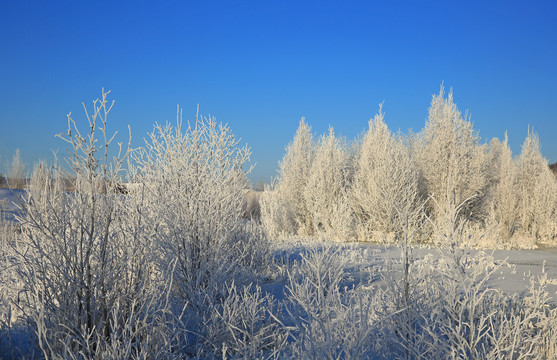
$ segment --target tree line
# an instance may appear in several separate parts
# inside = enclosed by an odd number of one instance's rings
[[[448,93],[441,87],[440,92],[433,96],[429,109],[429,115],[422,132],[405,134],[388,129],[381,106],[360,138],[350,142],[336,134],[331,127],[327,133],[316,139],[312,133],[311,128],[303,118],[280,164],[279,175],[272,185],[267,187],[261,198],[263,223],[270,234],[317,236],[342,241],[396,242],[405,228],[420,228],[414,240],[423,243],[437,243],[435,228],[443,225],[446,217],[453,213],[458,219],[467,221],[469,245],[494,248],[529,248],[541,245],[557,245],[557,182],[541,153],[538,135],[529,129],[520,154],[513,157],[506,134],[502,141],[496,138],[487,143],[482,143],[468,116],[461,113],[454,101],[452,90]]]

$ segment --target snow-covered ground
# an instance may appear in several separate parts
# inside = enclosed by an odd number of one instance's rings
[[[490,288],[497,289],[509,294],[516,293],[523,296],[528,290],[532,277],[539,278],[544,274],[547,278],[546,282],[548,291],[551,298],[550,303],[557,306],[557,248],[542,248],[533,250],[487,250],[483,252],[499,261],[507,261],[493,275],[487,284]],[[341,249],[339,255],[349,259],[346,270],[350,272],[355,282],[367,270],[384,268],[387,263],[395,263],[401,260],[401,248],[394,246],[386,246],[371,244],[332,244],[327,245]],[[301,260],[301,256],[308,247],[316,246],[310,241],[299,241],[280,245],[276,256],[286,258],[292,263]],[[415,262],[422,259],[429,255],[436,259],[440,258],[442,253],[440,249],[424,247],[417,247],[412,249],[412,256]],[[374,282],[375,286],[381,286],[381,276],[376,273]],[[280,290],[274,288],[273,295],[280,297]],[[470,255],[478,254],[478,250],[470,250]]]
[[[25,195],[25,191],[21,190],[5,188],[0,188],[0,218],[9,221],[15,221],[15,216],[21,213],[17,204],[20,202],[21,198]]]
[[[506,260],[508,265],[502,266],[493,276],[489,283],[490,287],[501,290],[508,293],[522,293],[527,291],[532,276],[537,277],[541,276],[544,271],[547,275],[548,290],[552,296],[552,303],[557,305],[557,248],[544,248],[546,249],[526,250],[505,250],[483,251],[487,254],[492,256],[496,260]],[[401,252],[399,248],[393,247],[389,248],[374,246],[380,254],[380,258],[390,259],[394,261],[400,258]],[[427,254],[431,254],[436,258],[440,253],[438,249],[419,248],[414,250],[414,258],[419,259],[424,258]],[[472,249],[471,254],[478,253]]]
[[[500,275],[493,281],[492,286],[508,292],[519,292],[524,291],[526,286],[528,286],[530,276],[541,276],[543,270],[547,275],[547,285],[548,291],[552,298],[551,303],[557,306],[557,248],[545,248],[534,250],[513,250],[505,251],[499,250],[493,252],[493,256],[497,259],[506,259],[512,268],[503,268]]]

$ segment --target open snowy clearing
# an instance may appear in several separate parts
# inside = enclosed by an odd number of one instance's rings
[[[491,255],[497,261],[506,261],[506,263],[497,270],[489,280],[487,284],[489,288],[511,294],[515,293],[521,296],[527,293],[531,282],[531,278],[540,279],[545,273],[547,290],[551,297],[550,303],[557,306],[557,248],[542,248],[531,250],[483,250],[484,254]],[[387,264],[392,264],[395,269],[400,268],[400,260],[402,256],[401,248],[394,246],[388,246],[372,244],[365,244],[317,243],[310,240],[301,240],[279,245],[274,257],[279,258],[283,264],[292,264],[301,260],[303,255],[308,249],[322,246],[335,248],[339,250],[338,256],[348,259],[345,270],[352,282],[344,285],[350,286],[365,281],[370,276],[374,277],[372,283],[379,288],[385,285],[381,273],[385,268]],[[423,260],[427,255],[439,260],[446,251],[427,247],[417,247],[412,250],[413,261]],[[266,287],[276,298],[281,298],[285,284],[275,283],[267,283]],[[477,254],[479,250],[470,250],[470,256]]]
[[[15,217],[19,214],[19,209],[17,205],[19,201],[25,193],[24,191],[20,190],[14,190],[7,188],[0,188],[0,218],[4,220],[11,221],[15,221]]]

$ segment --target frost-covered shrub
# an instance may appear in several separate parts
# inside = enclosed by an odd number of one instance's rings
[[[497,261],[488,254],[464,249],[453,251],[449,249],[414,261],[407,289],[400,275],[400,263],[387,264],[384,275],[386,286],[381,292],[383,306],[379,307],[379,318],[382,319],[375,342],[376,350],[385,358],[430,359],[529,359],[546,358],[542,354],[554,354],[554,310],[550,310],[547,290],[542,282],[533,279],[531,287],[524,297],[514,294],[506,294],[492,287],[490,282],[500,267],[509,265],[504,261]]]
[[[0,210],[0,352],[2,358],[9,359],[15,359],[25,357],[30,357],[37,350],[29,340],[30,336],[25,333],[25,323],[18,305],[18,295],[22,289],[22,285],[18,278],[16,271],[17,263],[14,248],[18,233],[18,227],[11,222],[2,220],[2,215]]]
[[[539,344],[536,348],[536,355],[540,358],[548,359],[552,359],[557,358],[557,311],[555,308],[551,309],[545,307],[544,312],[546,316],[541,318],[541,322],[540,320],[537,325],[541,327]],[[547,294],[546,289],[542,289],[543,293]],[[545,281],[546,279],[541,278]],[[543,284],[543,280],[541,283]]]
[[[551,358],[555,353],[555,314],[545,283],[545,275],[538,279],[533,278],[529,288],[525,288],[523,293],[507,293],[496,288],[493,283],[502,268],[510,265],[504,260],[497,260],[487,253],[460,246],[429,251],[425,256],[415,257],[412,251],[402,251],[400,259],[377,261],[362,244],[352,248],[339,244],[300,244],[284,253],[287,278],[284,305],[286,313],[280,320],[290,335],[288,346],[281,351],[279,357],[318,359],[326,358],[421,359],[528,359]],[[462,244],[459,239],[447,243]],[[461,231],[466,234],[465,228],[461,227],[455,234]]]
[[[133,159],[132,176],[135,186],[129,193],[130,198],[144,198],[143,212],[149,225],[153,230],[152,236],[155,245],[150,251],[156,255],[158,267],[164,268],[176,258],[175,285],[172,289],[172,295],[176,302],[187,305],[184,317],[190,353],[209,348],[213,351],[222,344],[211,343],[203,334],[210,331],[218,332],[214,326],[204,322],[217,316],[216,311],[220,311],[231,294],[238,294],[231,290],[232,282],[242,289],[244,285],[255,281],[266,268],[269,257],[269,246],[268,237],[257,223],[244,218],[244,201],[249,188],[245,172],[250,154],[249,147],[241,147],[227,126],[217,123],[214,118],[197,116],[194,123],[183,124],[179,114],[177,125],[157,125],[146,141],[145,147],[135,154]],[[233,347],[229,340],[222,341],[229,346]],[[240,345],[230,351],[237,352]],[[234,334],[226,334],[227,339]]]
[[[445,340],[442,344],[444,352],[451,358],[483,358],[487,347],[487,336],[490,331],[490,327],[494,324],[491,318],[501,299],[491,296],[493,292],[489,287],[487,283],[492,275],[501,265],[497,263],[491,258],[480,252],[473,256],[467,252],[462,253],[449,251],[449,256],[441,259],[438,266],[439,273],[445,275],[440,278],[439,285],[444,290],[440,305],[440,313],[433,324],[428,324],[433,330],[438,332],[440,338]]]
[[[555,329],[557,323],[555,309],[549,309],[549,298],[545,283],[547,276],[543,274],[538,278],[532,277],[527,295],[521,298],[516,294],[504,295],[499,292],[494,292],[490,295],[493,299],[493,314],[489,324],[489,330],[486,336],[490,347],[486,358],[507,359],[552,359],[557,355]]]
[[[479,359],[488,358],[530,359],[539,358],[541,353],[553,353],[551,342],[554,337],[550,324],[555,323],[553,310],[548,307],[549,299],[543,281],[533,281],[528,293],[524,296],[506,294],[492,287],[491,281],[502,266],[508,266],[507,261],[499,261],[481,251],[475,252],[466,246],[471,236],[467,228],[468,221],[459,216],[458,212],[466,207],[464,203],[447,207],[456,210],[451,212],[440,210],[434,229],[440,247],[436,255],[430,254],[420,259],[414,258],[411,251],[403,249],[401,259],[394,262],[387,261],[383,274],[384,286],[380,288],[381,303],[378,316],[382,321],[375,343],[377,351],[387,358]]]
[[[319,359],[359,358],[370,356],[372,349],[370,338],[372,332],[376,301],[371,288],[361,285],[351,287],[347,272],[348,260],[341,248],[334,248],[326,245],[312,247],[293,267],[288,274],[286,306],[289,315],[288,322],[293,324],[292,334],[293,342],[290,346],[289,355],[294,358]]]
[[[125,151],[109,162],[109,146],[112,140],[107,129],[108,115],[113,105],[107,101],[108,92],[103,91],[102,98],[93,102],[93,112],[86,115],[89,122],[89,133],[83,136],[69,114],[68,119],[68,132],[59,136],[70,144],[68,163],[75,174],[74,192],[64,191],[60,172],[54,168],[49,170],[43,165],[36,166],[27,196],[22,205],[24,212],[20,219],[21,235],[17,243],[17,270],[23,285],[19,300],[45,358],[94,358],[165,357],[175,334],[167,331],[167,312],[169,305],[164,296],[170,286],[164,279],[172,278],[170,268],[154,269],[150,242],[152,233],[143,221],[142,204],[138,199],[126,198],[117,193],[112,185],[117,182],[122,163],[129,152]],[[98,130],[104,140],[98,143]]]
[[[203,326],[200,330],[200,339],[197,351],[198,355],[205,357],[209,355],[225,357],[229,356],[253,359],[258,358],[270,358],[286,347],[287,332],[278,319],[280,311],[280,304],[269,294],[263,294],[261,287],[254,285],[246,285],[239,289],[233,283],[227,287],[224,299],[217,303],[212,304],[203,317]]]
[[[437,319],[437,310],[442,296],[439,289],[436,285],[436,277],[432,265],[434,258],[431,254],[422,259],[411,259],[407,264],[402,257],[397,260],[387,262],[381,275],[385,285],[379,291],[380,302],[377,307],[378,317],[382,320],[375,338],[374,345],[378,353],[382,353],[384,358],[405,358],[409,359],[428,358],[436,358],[439,345],[436,335],[428,332],[427,322],[432,318],[434,323]],[[408,265],[409,272],[405,272],[404,268]]]

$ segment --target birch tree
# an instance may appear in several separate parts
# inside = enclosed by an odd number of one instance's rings
[[[369,121],[369,127],[363,137],[360,150],[357,156],[352,194],[354,208],[357,220],[359,236],[361,240],[384,241],[388,239],[392,242],[403,228],[408,219],[415,226],[419,216],[419,175],[409,152],[408,147],[404,144],[403,139],[392,134],[384,121],[384,116],[381,105],[378,114]]]
[[[353,218],[348,198],[352,175],[352,158],[349,153],[347,145],[343,139],[336,136],[331,126],[327,135],[322,136],[316,147],[314,159],[308,175],[308,179],[304,194],[304,200],[311,216],[315,233],[339,240],[350,241],[353,235]]]
[[[516,211],[519,199],[516,195],[517,189],[517,167],[510,148],[508,144],[508,138],[506,134],[502,143],[496,138],[491,141],[490,146],[490,167],[491,171],[490,180],[489,197],[490,207],[486,222],[487,228],[487,234],[495,233],[485,240],[492,247],[510,247],[521,246],[518,244],[514,244],[513,238],[519,226],[519,219]],[[523,247],[528,245],[522,244]]]
[[[414,149],[417,161],[425,183],[425,192],[439,205],[429,204],[428,211],[434,220],[439,211],[447,213],[460,204],[465,203],[466,205],[460,215],[467,217],[472,216],[472,219],[479,220],[485,215],[485,196],[487,184],[488,167],[487,146],[479,144],[479,135],[475,132],[468,116],[463,117],[453,100],[453,94],[451,89],[446,99],[443,85],[438,95],[433,96],[429,110],[429,116],[424,128],[420,134],[420,143]]]
[[[309,175],[315,155],[315,146],[310,126],[306,123],[304,118],[302,118],[293,140],[286,149],[286,153],[279,165],[279,172],[277,188],[277,193],[287,212],[287,227],[286,232],[292,234],[297,234],[312,235],[314,230],[313,225],[313,217],[307,205],[304,194],[307,187]]]
[[[522,146],[522,150],[517,160],[517,188],[518,206],[517,211],[519,219],[520,231],[523,236],[529,237],[539,243],[544,244],[555,244],[557,229],[557,183],[548,166],[547,160],[541,154],[540,149],[539,138],[534,132],[529,130],[526,138]]]

